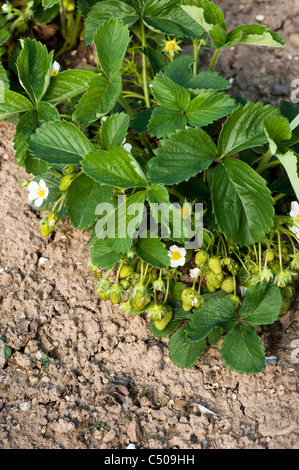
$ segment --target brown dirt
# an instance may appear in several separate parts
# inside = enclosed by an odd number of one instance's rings
[[[209,347],[196,366],[184,371],[172,364],[168,356],[167,339],[158,340],[150,334],[146,319],[138,317],[128,318],[108,303],[101,303],[94,290],[94,280],[87,268],[88,250],[84,245],[90,235],[73,230],[65,221],[57,233],[48,239],[41,238],[35,213],[26,202],[26,191],[20,190],[19,181],[26,176],[15,162],[12,141],[15,125],[3,122],[0,126],[1,195],[0,210],[2,221],[0,228],[0,337],[6,337],[13,353],[0,369],[0,449],[54,449],[58,448],[111,449],[124,448],[132,441],[138,448],[221,449],[295,449],[299,444],[298,387],[298,310],[263,332],[268,355],[277,355],[276,365],[267,365],[261,373],[251,376],[234,373],[224,367],[219,354],[220,345]],[[240,47],[223,53],[216,68],[235,79],[231,93],[240,94],[245,98],[276,103],[282,98],[289,98],[291,80],[299,76],[298,50],[289,44],[282,50]],[[286,39],[298,30],[299,11],[292,0],[278,2],[218,1],[218,5],[224,9],[229,27],[254,20],[256,15],[264,14],[266,24],[280,32]],[[42,368],[40,359],[43,353],[55,362]],[[216,414],[204,413],[197,405],[204,406]]]

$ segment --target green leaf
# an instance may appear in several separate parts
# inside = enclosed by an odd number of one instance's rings
[[[131,26],[138,20],[139,16],[136,12],[135,8],[121,1],[115,0],[110,0],[109,3],[107,1],[103,2],[99,2],[94,5],[91,9],[85,21],[85,44],[88,45],[93,41],[94,34],[100,25],[104,23],[107,20],[113,18],[117,20],[121,19],[124,25]]]
[[[245,44],[262,46],[277,47],[282,47],[285,43],[282,37],[281,37],[275,32],[271,30],[267,30],[266,26],[255,24],[249,25],[242,25],[235,28],[227,35],[226,43],[224,47],[232,47],[238,44]]]
[[[235,109],[236,105],[235,100],[225,93],[214,90],[213,91],[207,90],[208,91],[203,91],[191,101],[186,111],[186,117],[189,123],[192,125],[200,127],[206,126],[219,119],[231,113]]]
[[[213,209],[217,224],[228,240],[241,246],[248,246],[260,241],[270,230],[273,224],[274,209],[273,208],[274,201],[264,179],[250,167],[246,163],[234,158],[228,158],[216,166],[213,172],[212,193],[212,199]]]
[[[131,127],[134,131],[134,132],[138,134],[145,133],[148,131],[148,127],[149,121],[153,111],[156,108],[145,108],[147,109],[138,110],[138,111],[134,113],[134,118],[133,118],[131,123]]]
[[[86,136],[73,124],[65,121],[56,121],[54,122],[45,123],[42,127],[37,129],[35,134],[32,137],[29,144],[29,148],[35,157],[45,161],[51,164],[74,164],[79,163],[84,155],[94,148]]]
[[[189,104],[190,100],[190,96],[189,92],[182,87],[174,83],[174,82],[161,72],[156,75],[154,80],[152,84],[152,93],[159,103],[174,111],[185,111]]]
[[[285,147],[281,147],[276,153],[277,159],[278,157],[287,174],[293,189],[295,193],[298,200],[299,200],[299,170],[298,172],[299,164],[299,154],[292,150]]]
[[[222,344],[220,352],[223,361],[228,368],[237,372],[249,374],[255,374],[261,371],[265,364],[265,357],[264,346],[260,337],[256,335],[254,327],[240,323],[228,332]]]
[[[114,79],[111,83],[103,76],[96,76],[90,80],[88,89],[76,106],[75,117],[82,125],[87,125],[95,121],[109,113],[113,109],[121,93],[122,89],[121,77],[119,76]]]
[[[228,80],[217,72],[206,70],[208,71],[203,71],[196,75],[191,77],[189,81],[185,85],[186,88],[190,90],[199,90],[203,89],[210,90],[208,89],[217,90],[225,90],[229,85],[229,80]]]
[[[137,242],[135,245],[135,249],[138,256],[144,261],[154,267],[161,268],[159,269],[166,268],[170,265],[170,258],[164,244],[160,239],[156,238],[138,238]]]
[[[91,249],[91,260],[93,264],[99,268],[110,268],[122,258],[123,254],[115,252],[109,247],[105,244],[103,240],[97,239],[94,243]]]
[[[178,1],[162,0],[156,2],[146,10],[144,17],[144,21],[147,27],[152,30],[159,33],[159,32],[167,35],[172,35],[177,37],[198,39],[202,37],[204,32],[197,22],[181,9]]]
[[[126,253],[130,250],[133,243],[133,239],[137,238],[138,234],[137,230],[145,215],[145,208],[144,204],[146,195],[146,191],[142,190],[134,193],[131,196],[120,198],[116,207],[104,220],[107,227],[103,234],[99,236],[103,227],[103,223],[99,220],[96,229],[96,233],[99,238],[104,238],[106,244],[113,249],[113,251],[121,253]]]
[[[192,78],[194,76],[190,68],[194,61],[193,57],[186,55],[181,55],[172,61],[167,63],[167,64],[163,69],[163,73],[176,84],[186,88],[186,85]]]
[[[93,179],[98,182],[116,187],[125,189],[139,187],[147,187],[148,184],[145,176],[139,165],[132,155],[123,148],[117,147],[110,147],[107,151],[105,150],[91,151],[84,156],[82,163],[82,168],[85,173]]]
[[[87,16],[90,11],[90,9],[99,1],[97,0],[77,0],[77,9],[80,14],[85,17],[86,16]]]
[[[149,166],[148,177],[153,184],[174,184],[186,180],[207,168],[210,166],[217,154],[217,149],[215,144],[209,136],[201,129],[188,128],[171,135],[168,139],[163,139],[161,142],[162,146],[158,148],[154,151],[157,156],[153,158],[149,161]]]
[[[184,114],[180,111],[176,111],[169,109],[165,107],[157,107],[152,111],[150,119],[148,126],[148,130],[151,135],[158,138],[166,137],[180,129],[184,129],[187,124],[187,120]]]
[[[207,340],[203,339],[199,341],[193,341],[188,338],[186,332],[186,326],[183,326],[176,331],[169,339],[169,354],[170,358],[174,364],[182,368],[190,368],[195,365],[199,358],[203,353],[205,349]]]
[[[169,194],[167,190],[164,186],[160,185],[155,185],[157,186],[152,186],[147,195],[148,202],[150,206],[151,215],[157,223],[160,221],[159,212],[159,208],[168,207],[170,203],[169,198]]]
[[[58,74],[51,77],[49,86],[42,100],[52,103],[58,103],[64,101],[80,94],[86,91],[89,85],[91,79],[97,76],[97,74],[91,71],[85,70],[66,70],[68,71],[59,72]]]
[[[38,110],[33,109],[24,114],[19,121],[16,127],[16,130],[13,141],[14,142],[15,156],[18,160],[18,165],[25,167],[27,173],[32,173],[36,175],[41,175],[49,168],[47,163],[36,158],[29,152],[28,145],[31,137],[38,127],[39,127],[45,122],[49,121],[60,120],[60,116],[56,108],[52,105],[48,103],[40,102]]]
[[[46,9],[50,8],[59,3],[59,0],[42,0],[42,4],[44,8],[45,9]]]
[[[34,22],[40,25],[50,23],[59,13],[59,7],[58,3],[49,8],[45,9],[42,4],[42,0],[34,0],[33,10],[33,14],[32,18]]]
[[[228,156],[249,148],[253,148],[265,144],[267,141],[267,137],[264,128],[264,123],[265,119],[272,115],[280,115],[280,111],[271,105],[264,106],[262,102],[255,103],[249,101],[244,107],[240,105],[230,116],[223,125],[218,141],[219,155],[224,156]]]
[[[280,316],[282,304],[282,298],[280,290],[277,286],[271,283],[262,282],[252,286],[246,290],[245,296],[240,309],[240,317],[250,323],[256,325],[262,325],[274,323],[278,318]]]
[[[91,226],[97,218],[96,213],[96,208],[98,204],[108,201],[112,195],[113,188],[99,184],[94,181],[85,174],[80,174],[71,184],[68,189],[66,195],[66,204],[69,218],[72,225],[79,230],[83,230]]]
[[[228,332],[233,327],[238,316],[238,314],[232,302],[226,296],[224,297],[213,296],[204,301],[200,307],[195,309],[191,320],[187,325],[186,333],[189,339],[195,341],[201,340],[207,336],[214,328],[219,327]]]
[[[9,30],[7,29],[1,28],[0,31],[0,46],[1,46],[10,38],[11,34]]]
[[[124,25],[122,21],[111,18],[100,25],[95,34],[93,39],[96,49],[100,65],[106,77],[111,81],[117,76],[121,67],[130,39],[128,27]]]
[[[8,73],[1,63],[0,64],[0,103],[2,99],[1,91],[2,87],[8,89],[10,88],[10,82],[8,77]]]
[[[53,51],[48,53],[46,46],[39,42],[27,38],[20,40],[22,48],[17,60],[17,69],[20,83],[27,92],[32,101],[36,103],[41,100],[47,89],[50,81],[50,74],[52,69]]]
[[[4,100],[0,99],[0,121],[6,119],[12,115],[31,110],[33,107],[32,103],[25,97],[20,94],[5,88],[0,88],[0,96],[3,96]]]
[[[221,47],[225,44],[227,35],[226,29],[226,25],[222,11],[214,3],[207,0],[198,0],[197,5],[182,5],[182,9],[189,15],[208,33],[216,47]]]
[[[129,115],[124,113],[116,114],[109,117],[102,123],[101,134],[101,140],[102,146],[104,150],[108,150],[109,147],[113,146],[118,147],[116,146],[121,146],[123,142],[126,137],[130,121]]]
[[[298,199],[299,199],[299,179],[297,170],[298,166],[299,156],[294,150],[287,148],[288,142],[292,137],[291,127],[288,120],[282,116],[274,116],[276,117],[271,117],[265,120],[264,124],[265,132],[267,136],[272,154],[278,158],[283,166],[287,174],[293,189]]]

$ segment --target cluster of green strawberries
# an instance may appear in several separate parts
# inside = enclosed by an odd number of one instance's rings
[[[114,304],[118,304],[121,312],[130,315],[135,315],[147,312],[147,316],[153,320],[155,325],[158,330],[163,330],[173,317],[173,308],[167,302],[169,292],[170,280],[176,276],[175,269],[163,270],[156,269],[150,266],[137,257],[133,251],[128,253],[125,259],[121,261],[116,269],[116,276],[113,283],[109,280],[110,275],[115,268],[115,266],[106,272],[104,277],[103,270],[99,270],[90,262],[89,267],[95,278],[99,280],[96,289],[98,296],[105,301],[109,299]]]
[[[252,249],[238,261],[232,257],[226,256],[211,255],[203,249],[196,251],[192,256],[196,266],[196,275],[192,287],[187,287],[181,282],[176,282],[181,273],[173,268],[160,270],[152,267],[143,262],[132,250],[125,259],[105,273],[89,263],[90,268],[98,282],[96,290],[100,298],[105,301],[110,299],[113,304],[119,304],[120,311],[129,315],[134,315],[147,312],[147,316],[153,320],[157,330],[163,330],[173,317],[173,308],[167,301],[169,291],[176,300],[181,300],[184,311],[188,312],[202,304],[206,293],[213,293],[219,290],[228,295],[228,299],[238,308],[241,301],[242,291],[250,286],[259,282],[275,282],[281,290],[283,299],[282,314],[287,313],[294,295],[293,285],[299,279],[299,252],[295,250],[292,254],[286,244],[279,249],[269,248],[262,250],[260,254]],[[116,280],[112,283],[109,279],[112,270],[116,270]]]

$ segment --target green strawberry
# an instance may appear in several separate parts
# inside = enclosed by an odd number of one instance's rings
[[[208,284],[216,289],[219,289],[223,280],[223,276],[222,272],[219,274],[218,275],[213,272],[214,271],[209,271],[206,276],[206,280]]]
[[[153,289],[156,290],[160,292],[165,292],[165,286],[164,281],[160,278],[156,279],[153,283]]]
[[[264,282],[269,282],[273,277],[274,276],[272,270],[270,268],[266,268],[261,271],[259,278],[261,282],[266,281]]]
[[[222,271],[221,262],[219,258],[219,257],[214,256],[214,257],[209,258],[208,262],[208,266],[211,271],[216,274],[221,274]]]
[[[229,266],[228,267],[228,271],[232,274],[236,276],[239,270],[239,267],[236,261],[232,260]]]
[[[240,298],[237,296],[233,294],[230,294],[228,298],[229,298],[230,301],[234,304],[235,308],[237,308],[240,302]]]
[[[184,311],[188,312],[189,311],[193,308],[194,304],[193,305],[194,298],[198,295],[197,291],[191,288],[187,288],[182,291],[181,298]]]
[[[230,294],[234,292],[234,281],[233,277],[229,276],[225,278],[221,285],[221,289],[228,294]]]
[[[199,267],[203,267],[204,265],[207,261],[209,256],[207,252],[204,250],[200,250],[196,253],[195,258],[195,264]]]
[[[72,174],[68,174],[64,176],[63,177],[59,185],[59,190],[63,192],[65,192],[67,190],[74,179],[74,175]]]
[[[214,293],[216,290],[215,286],[214,288],[207,280],[206,285],[206,286],[210,293]]]
[[[273,249],[274,248],[268,248],[265,252],[265,256],[267,257],[267,261],[270,262],[274,261],[275,257],[275,253]]]
[[[148,310],[147,317],[152,319],[155,321],[159,321],[163,319],[166,314],[166,310],[164,305],[163,304],[159,304],[155,303],[153,304],[151,304]]]
[[[49,225],[47,221],[45,222],[40,224],[40,228],[41,234],[44,238],[45,237],[52,233],[54,231],[54,227]]]
[[[124,290],[128,290],[131,286],[131,283],[126,279],[122,279],[120,282],[120,284]]]
[[[287,286],[282,289],[282,293],[283,297],[284,297],[288,299],[292,299],[293,295],[293,290],[291,286]]]
[[[112,303],[114,304],[118,304],[121,300],[122,296],[123,296],[124,292],[123,288],[120,286],[118,282],[117,282],[113,285],[112,285],[108,291],[109,297]]]
[[[173,316],[173,311],[171,306],[167,305],[165,305],[164,308],[166,312],[163,318],[160,319],[162,320],[154,320],[155,327],[160,331],[164,330],[168,324],[171,320]]]
[[[138,311],[140,311],[146,308],[149,304],[151,300],[151,297],[148,288],[145,286],[140,282],[134,287],[132,294],[132,298],[131,302],[134,309]]]
[[[282,315],[286,314],[289,310],[291,303],[290,299],[284,297],[282,302],[282,306],[281,313]]]
[[[133,270],[131,266],[130,266],[125,265],[121,267],[120,272],[120,278],[125,278],[130,276],[133,272]]]

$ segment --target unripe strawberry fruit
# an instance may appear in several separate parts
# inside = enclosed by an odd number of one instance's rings
[[[40,228],[41,234],[44,238],[45,237],[49,235],[54,231],[54,227],[49,225],[46,221],[45,223],[40,224]]]
[[[145,286],[140,282],[135,286],[133,291],[132,293],[132,297],[131,301],[132,305],[135,310],[140,311],[146,308],[149,304],[151,300],[151,297],[148,290],[146,286]]]
[[[199,267],[201,267],[207,262],[208,258],[208,254],[205,250],[201,250],[197,252],[195,256],[195,264]]]
[[[183,309],[187,312],[191,310],[194,305],[193,306],[193,301],[196,296],[198,295],[196,290],[195,290],[191,288],[187,288],[182,291],[181,297]]]
[[[228,298],[229,298],[230,301],[234,304],[235,308],[237,308],[240,302],[240,298],[237,296],[233,294],[230,294]]]
[[[267,261],[271,262],[274,261],[275,255],[274,249],[270,248],[265,251],[265,256],[267,256]]]
[[[289,310],[291,303],[290,299],[284,297],[282,303],[281,313],[282,315],[286,314]]]
[[[147,317],[152,319],[155,321],[159,321],[163,319],[166,314],[166,310],[163,304],[159,304],[156,303],[152,304],[151,304],[148,310]]]
[[[230,294],[234,292],[234,281],[232,277],[230,276],[229,276],[225,278],[221,285],[221,289],[228,294]]]
[[[67,174],[62,178],[60,183],[59,186],[59,190],[63,192],[64,192],[68,189],[74,178],[74,175],[72,174]]]
[[[109,297],[111,301],[113,304],[117,304],[120,302],[124,292],[122,287],[117,283],[113,285],[112,285],[108,291]]]
[[[206,278],[207,284],[208,284],[213,287],[213,288],[218,289],[222,286],[221,285],[223,278],[220,273],[219,275],[216,275],[213,271],[209,271],[207,274]],[[222,277],[222,279],[220,278]]]
[[[173,311],[171,306],[167,305],[165,306],[164,307],[166,312],[164,316],[161,320],[154,320],[155,327],[160,331],[164,330],[168,324],[171,320],[173,316]]]
[[[219,258],[215,256],[216,257],[213,257],[209,258],[208,262],[208,266],[211,271],[216,274],[220,274],[222,271],[221,263]]]
[[[291,286],[287,286],[282,289],[282,293],[283,297],[284,297],[288,299],[292,299],[293,295],[293,290]]]
[[[133,270],[131,266],[125,266],[127,265],[123,266],[122,267],[120,270],[120,278],[125,278],[131,275],[133,271]]]
[[[214,293],[216,290],[215,286],[214,288],[207,280],[206,285],[206,286],[210,293]]]

